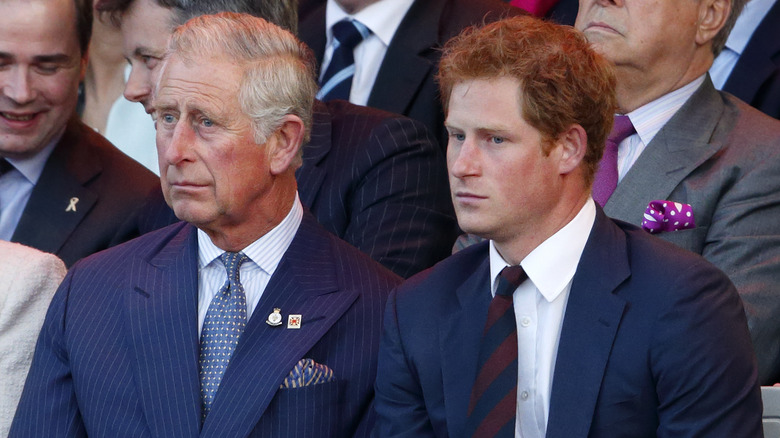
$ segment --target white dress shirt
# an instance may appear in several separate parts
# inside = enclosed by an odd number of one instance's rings
[[[529,278],[514,291],[513,300],[518,336],[518,376],[515,436],[523,438],[543,438],[546,434],[551,389],[561,330],[572,281],[585,245],[595,220],[596,210],[594,200],[588,199],[575,218],[533,250],[520,264]],[[509,265],[499,253],[491,240],[490,245],[490,268],[493,296],[497,288],[497,278],[501,270]]]
[[[15,167],[0,177],[0,240],[10,241],[19,222],[33,190],[41,175],[48,159],[62,135],[62,132],[46,147],[33,157],[25,159],[13,159],[9,158],[6,160]],[[68,205],[62,205],[63,211]]]
[[[289,213],[277,226],[242,250],[249,260],[245,261],[239,268],[239,277],[245,291],[247,308],[247,321],[250,319],[269,281],[294,237],[302,220],[303,209],[297,194],[294,203]],[[227,270],[219,258],[225,251],[215,246],[207,234],[199,229],[198,233],[198,251],[199,255],[198,278],[198,328],[199,336],[210,304],[213,299],[227,279]],[[268,315],[260,315],[264,318]]]
[[[333,0],[328,0],[326,7],[326,47],[322,62],[320,80],[326,71],[332,57],[334,40],[332,30],[334,24],[346,18],[351,18],[359,21],[372,31],[371,35],[357,46],[354,51],[355,69],[349,101],[359,105],[366,105],[388,47],[399,25],[411,6],[414,0],[380,0],[351,15],[347,13]]]
[[[638,108],[627,114],[637,132],[623,140],[618,146],[618,182],[620,182],[655,136],[664,126],[688,100],[703,83],[706,75],[703,75],[688,84]]]
[[[776,0],[749,0],[737,20],[734,27],[729,36],[725,46],[709,70],[713,83],[716,89],[722,89],[756,29],[774,4]]]

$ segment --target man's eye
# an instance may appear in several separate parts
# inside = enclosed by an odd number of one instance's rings
[[[143,62],[148,69],[154,69],[155,65],[156,67],[159,61],[159,58],[147,55],[142,55],[141,58]]]
[[[465,140],[465,135],[461,133],[453,133],[449,135],[454,138],[456,140],[461,142]]]
[[[166,114],[162,116],[162,119],[164,123],[173,123],[175,120],[174,116],[169,114]]]
[[[211,127],[213,126],[213,122],[209,119],[204,118],[204,119],[201,120],[201,124],[205,127]]]
[[[48,75],[56,73],[59,69],[59,65],[47,64],[40,64],[42,65],[38,65],[34,68],[40,73],[43,74]]]
[[[492,138],[491,136],[491,141],[495,144],[500,144],[504,142],[504,138],[502,137],[493,136]]]

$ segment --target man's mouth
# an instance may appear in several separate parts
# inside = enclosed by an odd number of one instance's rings
[[[28,114],[18,115],[5,112],[0,112],[0,114],[2,117],[12,121],[19,121],[21,122],[28,121],[32,120],[35,116],[35,114]]]

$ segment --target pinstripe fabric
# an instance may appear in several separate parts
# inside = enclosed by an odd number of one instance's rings
[[[310,215],[305,215],[297,234],[273,276],[256,309],[262,316],[279,307],[284,315],[295,313],[303,315],[302,329],[294,330],[266,325],[263,317],[250,319],[223,378],[210,413],[199,435],[200,409],[197,358],[197,241],[195,228],[181,222],[89,258],[73,267],[52,301],[11,436],[20,437],[134,437],[238,437],[307,436],[309,430],[333,431],[333,437],[368,436],[374,418],[371,406],[382,310],[388,292],[400,280],[322,229]],[[335,383],[280,391],[279,386],[296,363],[305,356],[334,370]]]
[[[401,276],[407,277],[428,267],[447,256],[456,236],[456,224],[450,198],[444,158],[427,129],[422,125],[409,119],[381,111],[337,101],[316,104],[311,142],[304,149],[303,165],[296,173],[302,203],[307,206],[325,228],[353,245]]]

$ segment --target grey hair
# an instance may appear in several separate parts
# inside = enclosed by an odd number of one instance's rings
[[[732,30],[739,16],[743,10],[748,0],[731,0],[731,7],[729,15],[726,20],[723,27],[720,30],[715,36],[712,41],[712,51],[715,57],[717,57],[725,46],[730,33]]]
[[[195,17],[223,12],[246,13],[263,19],[279,26],[295,34],[297,33],[298,16],[297,11],[297,0],[156,0],[161,6],[171,8],[175,11],[177,25],[183,24],[187,21]]]
[[[185,59],[194,60],[211,57],[226,57],[245,68],[239,90],[239,101],[242,111],[253,120],[255,142],[263,144],[272,133],[280,127],[286,115],[292,114],[301,118],[305,126],[304,143],[309,141],[312,121],[313,103],[318,88],[314,79],[313,58],[309,49],[289,32],[262,19],[245,14],[227,12],[214,15],[199,16],[178,27],[171,37],[165,59],[174,54]]]

